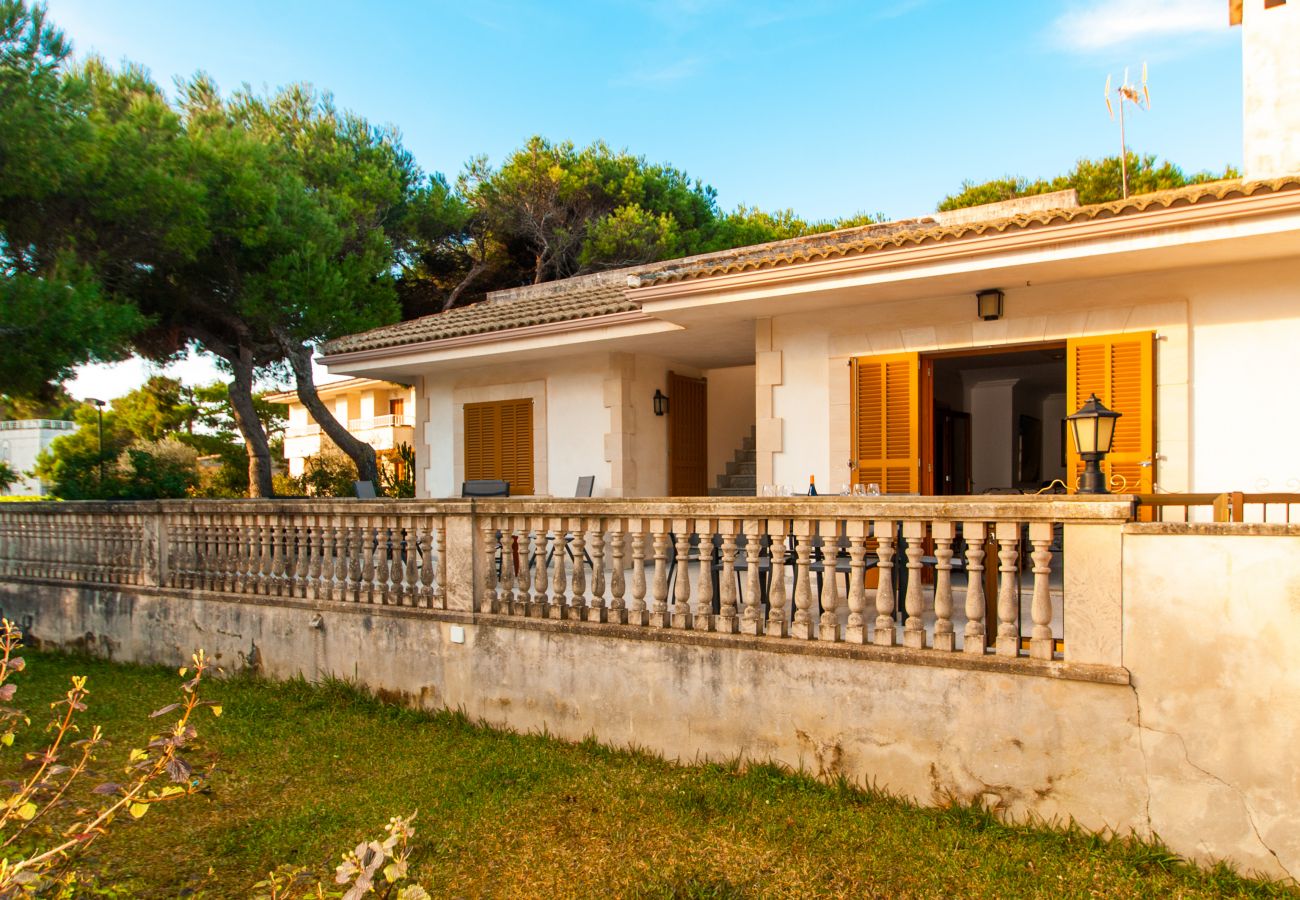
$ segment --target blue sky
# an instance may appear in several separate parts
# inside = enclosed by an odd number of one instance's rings
[[[1076,0],[990,3],[967,0],[808,0],[766,3],[725,0],[619,0],[569,3],[478,0],[474,2],[250,0],[48,0],[51,16],[72,37],[77,51],[143,63],[162,84],[204,69],[227,91],[245,82],[260,90],[304,80],[333,92],[340,105],[397,128],[423,167],[454,177],[476,153],[498,162],[533,133],[583,144],[597,139],[679,167],[715,186],[724,208],[744,203],[820,219],[873,211],[899,218],[924,213],[966,179],[982,180],[1008,173],[1050,177],[1069,168],[1077,157],[1116,153],[1119,136],[1102,103],[1106,77],[1149,63],[1153,108],[1129,119],[1129,146],[1196,170],[1240,163],[1240,31],[1227,27],[1227,0]]]

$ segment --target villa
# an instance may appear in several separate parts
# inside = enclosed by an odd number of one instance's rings
[[[181,666],[198,645],[222,666],[280,678],[345,676],[389,696],[519,730],[646,749],[672,759],[757,760],[876,786],[923,804],[977,803],[1008,819],[1073,823],[1098,832],[1158,838],[1177,853],[1294,883],[1300,876],[1300,671],[1293,646],[1300,622],[1300,418],[1277,399],[1300,380],[1300,1],[1238,0],[1227,11],[1243,35],[1244,178],[1083,206],[1070,191],[495,292],[483,303],[331,341],[324,364],[352,380],[324,387],[349,427],[413,442],[418,498],[0,504],[0,607],[32,640],[134,661]],[[1066,419],[1094,396],[1120,417],[1103,463],[1080,487],[1081,460]],[[306,415],[291,412],[291,460],[319,451]],[[511,496],[460,497],[465,481],[508,481]]]

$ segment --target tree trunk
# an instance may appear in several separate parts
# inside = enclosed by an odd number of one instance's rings
[[[252,350],[240,345],[229,359],[235,375],[229,386],[229,395],[234,419],[244,439],[249,459],[249,496],[255,498],[269,498],[274,496],[270,447],[264,427],[257,415],[253,399],[253,365]]]
[[[277,335],[295,376],[297,394],[313,419],[334,444],[338,446],[355,464],[359,481],[370,481],[377,489],[380,485],[375,449],[371,445],[353,436],[320,399],[313,379],[311,362],[312,352],[311,347]]]

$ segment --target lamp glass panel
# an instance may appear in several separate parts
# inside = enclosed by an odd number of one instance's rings
[[[1069,419],[1074,435],[1076,450],[1079,454],[1096,452],[1097,444],[1097,419],[1093,417],[1082,417]]]
[[[1117,417],[1113,416],[1101,416],[1096,419],[1096,449],[1109,454],[1112,446]]]

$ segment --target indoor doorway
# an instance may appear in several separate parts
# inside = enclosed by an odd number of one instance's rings
[[[1065,417],[1068,413],[1066,344],[1051,344],[1009,351],[925,355],[923,375],[930,415],[921,440],[927,458],[922,465],[922,493],[946,495],[1034,493],[1066,479]]]

